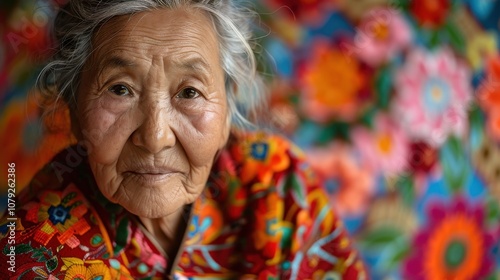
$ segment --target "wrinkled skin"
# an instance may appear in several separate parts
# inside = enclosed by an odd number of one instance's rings
[[[165,247],[178,233],[182,206],[191,203],[198,197],[205,185],[211,168],[218,151],[225,145],[229,132],[229,116],[224,85],[224,74],[221,67],[217,37],[209,18],[204,12],[189,8],[172,10],[164,9],[117,17],[102,26],[93,39],[94,50],[83,70],[73,117],[74,130],[88,151],[88,159],[99,189],[110,201],[120,204],[130,212],[138,216],[146,227]]]

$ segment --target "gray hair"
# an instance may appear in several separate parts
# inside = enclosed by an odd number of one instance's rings
[[[76,105],[76,91],[78,87],[81,72],[92,51],[92,39],[98,28],[112,18],[117,16],[137,13],[149,10],[165,8],[172,9],[183,7],[190,7],[197,8],[207,13],[211,19],[219,40],[221,63],[225,76],[225,89],[232,122],[236,127],[246,129],[254,127],[250,120],[254,119],[265,105],[267,100],[262,80],[256,69],[256,59],[250,43],[252,34],[251,23],[254,14],[248,9],[235,6],[232,0],[80,0],[70,0],[68,4],[59,12],[55,20],[53,29],[57,45],[51,61],[42,69],[37,81],[37,85],[41,93],[46,99],[55,101],[56,106],[61,98],[69,107],[71,111]]]

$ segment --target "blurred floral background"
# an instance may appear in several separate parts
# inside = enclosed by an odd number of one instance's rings
[[[273,58],[262,61],[261,68],[274,75],[265,75],[271,90],[271,119],[274,126],[305,150],[315,171],[326,181],[325,189],[332,204],[344,221],[369,267],[373,279],[415,279],[415,271],[425,271],[425,279],[500,279],[500,0],[258,0],[251,3],[260,15],[256,30],[262,55]],[[68,131],[68,118],[64,111],[44,119],[56,124],[56,130],[45,133],[40,115],[40,100],[34,98],[32,87],[44,58],[50,53],[47,29],[56,9],[67,0],[20,0],[0,2],[0,150],[1,178],[6,178],[7,162],[15,162],[18,191],[26,184],[34,173],[57,152],[72,141]],[[6,192],[7,184],[4,179],[0,184],[1,194]]]

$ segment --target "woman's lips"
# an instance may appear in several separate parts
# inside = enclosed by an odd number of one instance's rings
[[[146,182],[154,183],[155,182],[163,181],[174,175],[179,174],[180,174],[180,172],[169,168],[137,168],[137,169],[129,171],[124,172],[126,175],[131,176],[134,180],[138,180]]]

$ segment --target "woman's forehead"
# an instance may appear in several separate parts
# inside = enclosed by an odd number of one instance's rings
[[[105,24],[97,31],[93,41],[95,47],[91,58],[101,62],[110,57],[121,57],[122,63],[128,63],[141,58],[151,59],[153,57],[166,57],[172,59],[174,64],[187,65],[186,59],[196,67],[201,66],[210,68],[210,64],[219,63],[219,48],[216,34],[210,19],[206,13],[192,8],[183,8],[181,9],[164,9],[148,11],[132,15],[127,15],[114,18]]]

